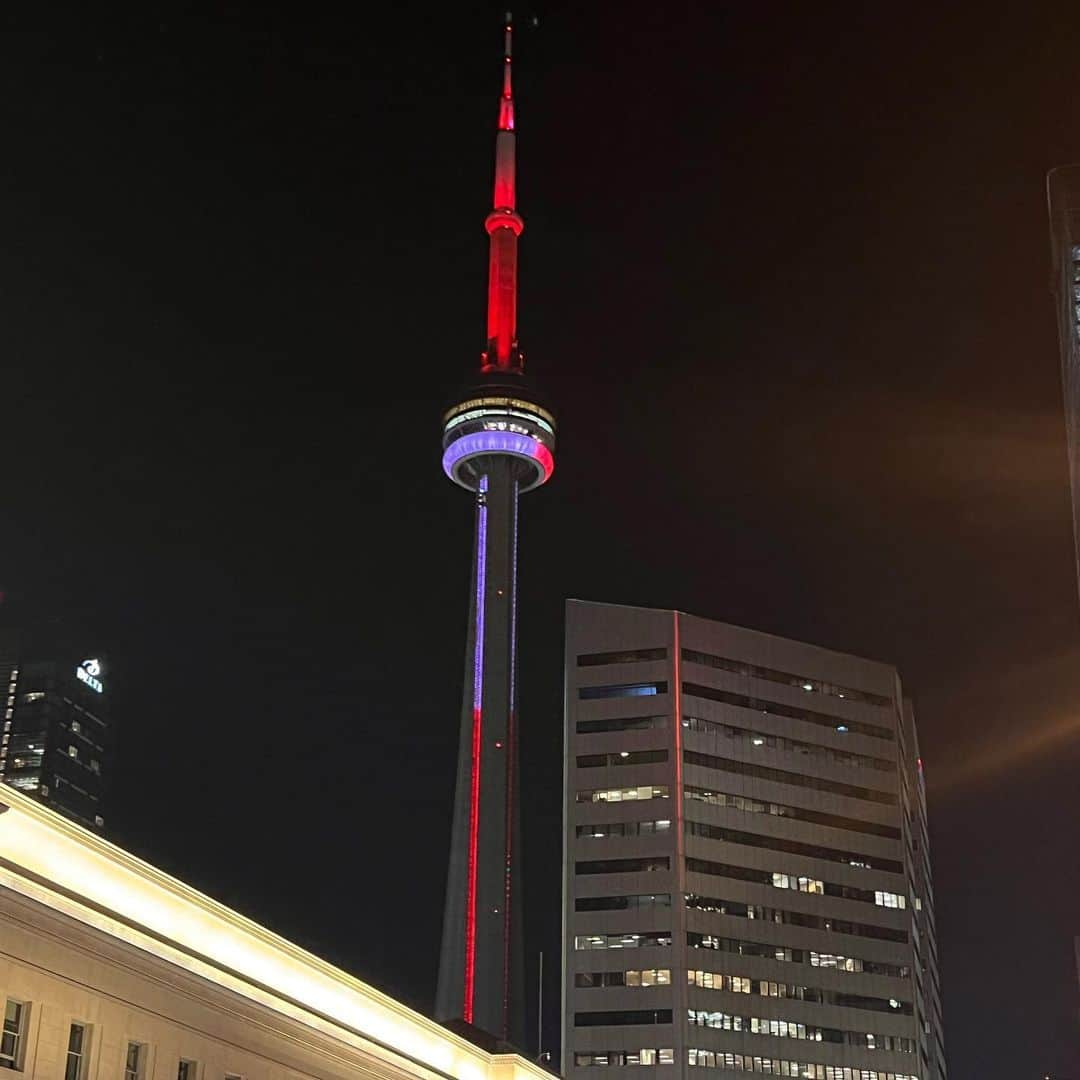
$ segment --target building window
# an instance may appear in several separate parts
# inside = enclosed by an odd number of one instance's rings
[[[177,1080],[197,1080],[197,1063],[191,1060],[181,1059],[178,1064]]]
[[[575,902],[575,910],[579,912],[617,910],[634,910],[659,907],[671,908],[671,894],[667,894],[639,894],[612,896],[578,897]]]
[[[884,740],[893,740],[894,736],[889,729],[831,714],[740,694],[685,681],[681,687],[686,695],[737,706],[758,712],[772,714],[798,720],[837,731],[838,725],[846,727],[849,731]]]
[[[884,696],[822,681],[806,676],[782,671],[684,648],[681,655],[684,660],[713,668],[798,688],[806,692],[816,692],[842,699],[886,707],[892,704],[891,699]]]
[[[644,835],[653,835],[669,831],[671,824],[669,819],[651,821],[633,822],[599,823],[591,825],[580,825],[576,827],[576,837],[581,838],[593,838],[628,837]]]
[[[656,749],[652,750],[614,752],[605,754],[577,755],[576,764],[579,769],[585,768],[643,764],[662,763],[668,761],[668,753],[666,749]]]
[[[862,972],[898,978],[910,978],[910,968],[905,965],[897,965],[886,962],[819,953],[809,950],[779,946],[773,944],[721,937],[716,935],[687,932],[688,947],[712,949],[747,956],[755,956],[818,967],[828,967],[840,971],[857,973]]]
[[[669,787],[665,785],[644,785],[624,788],[581,790],[576,793],[576,802],[580,803],[593,802],[617,802],[641,800],[646,800],[656,798],[669,798]]]
[[[688,985],[704,989],[758,995],[764,997],[797,1000],[824,1005],[894,1014],[898,1011],[904,1015],[912,1015],[912,1004],[894,998],[888,999],[845,993],[814,987],[692,969],[688,973]],[[862,1045],[856,1038],[852,1044]]]
[[[906,898],[904,895],[883,891],[875,891],[875,903],[880,906],[897,909],[906,909]]]
[[[828,931],[836,933],[907,943],[909,939],[908,931],[870,924],[865,924],[823,916],[812,915],[773,907],[687,893],[685,898],[687,908],[711,912],[753,920],[759,920]]]
[[[672,1024],[672,1009],[660,1009],[658,1010],[630,1010],[583,1012],[575,1012],[575,1027],[640,1025],[649,1024]]]
[[[843,783],[819,777],[763,766],[690,750],[686,750],[683,755],[686,764],[699,766],[709,769],[753,777],[870,801],[891,806],[897,805],[897,796],[890,792]]]
[[[866,868],[873,868],[896,874],[903,874],[904,864],[898,861],[809,844],[803,842],[739,831],[689,820],[685,825],[686,835],[703,837],[730,843],[774,850]]]
[[[579,688],[579,700],[591,700],[630,697],[651,696],[668,693],[668,685],[666,681],[659,682],[583,687]]]
[[[0,1067],[15,1070],[21,1070],[27,1008],[24,1003],[9,998],[6,1003],[2,1029],[0,1029]]]
[[[601,1051],[592,1051],[585,1053],[575,1053],[574,1060],[576,1067],[612,1067],[670,1065],[674,1063],[674,1051],[670,1048],[644,1048],[640,1049]]]
[[[664,715],[654,715],[623,718],[614,718],[577,721],[576,730],[578,734],[588,734],[655,729],[665,729],[668,724],[668,717]]]
[[[742,1054],[710,1049],[688,1048],[688,1066],[703,1066],[709,1068],[798,1077],[807,1080],[919,1080],[915,1075],[863,1069],[849,1066],[835,1066],[804,1062],[773,1059],[756,1055]]]
[[[594,666],[622,663],[630,663],[663,660],[667,657],[667,648],[654,648],[645,649],[578,655],[577,660],[577,666],[581,667]]]
[[[671,945],[671,935],[669,931],[658,931],[656,932],[597,934],[576,936],[574,940],[575,951],[627,949],[646,947],[665,947]]]
[[[69,1037],[66,1058],[64,1080],[84,1080],[86,1073],[86,1061],[89,1050],[89,1029],[86,1025],[78,1023],[71,1023],[69,1031]]]
[[[747,728],[719,722],[692,715],[683,715],[682,727],[689,731],[735,740],[756,748],[773,749],[832,760],[840,764],[889,772],[896,771],[896,762],[885,759],[859,754],[846,750],[778,735],[752,728]],[[581,733],[581,722],[577,728]]]
[[[575,974],[575,986],[579,988],[622,987],[647,988],[658,986],[669,986],[671,982],[671,969],[647,969],[639,970],[633,969],[624,971],[590,972],[579,972]]]
[[[778,888],[814,893],[871,903],[875,903],[875,891],[779,872],[771,872],[688,857],[685,862],[688,871],[771,885]],[[905,907],[906,899],[900,895],[898,907]]]
[[[754,799],[744,795],[721,792],[687,784],[684,788],[684,796],[687,800],[696,801],[749,813],[765,814],[805,821],[834,828],[880,836],[892,839],[901,839],[901,831],[896,827],[880,823],[846,817],[791,805]]]
[[[125,1063],[124,1080],[143,1080],[145,1064],[145,1049],[143,1045],[135,1042],[128,1042]]]
[[[69,757],[74,759],[78,759],[78,748],[73,745],[69,745],[67,752]]]
[[[602,860],[578,861],[575,865],[575,871],[577,875],[618,873],[635,873],[645,871],[670,870],[670,858],[666,856],[652,856],[650,857]]]
[[[81,733],[82,729],[81,725],[79,721],[73,719],[70,726],[73,733],[77,734]]]

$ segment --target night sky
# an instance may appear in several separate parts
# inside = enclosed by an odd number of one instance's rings
[[[957,6],[569,3],[547,5],[517,43],[522,345],[563,424],[554,481],[522,503],[521,669],[530,985],[539,949],[548,957],[548,1046],[558,1034],[563,599],[567,597],[671,607],[895,663],[915,701],[927,780],[949,1063],[954,1079],[1078,1078],[1073,935],[1080,933],[1080,632],[1044,190],[1046,168],[1080,158],[1080,13],[1071,5]],[[458,724],[472,522],[470,500],[440,473],[439,414],[483,348],[488,203],[500,63],[499,7],[476,5],[291,6],[150,4],[140,15],[6,10],[0,40],[0,471],[0,583],[10,612],[63,614],[109,657],[121,746],[107,820],[116,841],[402,999],[428,1010],[434,994]]]

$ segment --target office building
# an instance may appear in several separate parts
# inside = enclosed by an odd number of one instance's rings
[[[519,1046],[523,1037],[523,949],[519,899],[520,851],[516,657],[518,496],[547,482],[554,466],[555,421],[526,376],[516,326],[517,245],[524,223],[516,208],[515,125],[511,78],[511,25],[506,18],[501,92],[497,127],[493,208],[484,223],[490,239],[487,346],[472,384],[455,399],[443,418],[443,468],[449,478],[470,493],[476,518],[455,799],[435,1016],[444,1021],[461,1021]]]
[[[514,1055],[488,1052],[71,822],[15,789],[0,790],[0,1068],[45,1080],[541,1080],[548,1074]]]
[[[1052,264],[1051,279],[1057,309],[1066,434],[1078,575],[1080,583],[1080,164],[1055,168],[1048,174],[1047,188],[1050,223]]]
[[[0,734],[0,782],[20,790],[93,830],[102,830],[105,825],[105,796],[111,759],[112,731],[109,716],[110,679],[106,663],[98,654],[73,647],[65,631],[26,632],[0,629],[0,686],[4,699],[3,719]]]
[[[825,1080],[944,1080],[945,1062],[922,766],[913,716],[893,667],[678,612],[569,601],[566,628],[563,1066],[569,1080],[607,1069],[656,1068],[668,1075],[751,1072]]]

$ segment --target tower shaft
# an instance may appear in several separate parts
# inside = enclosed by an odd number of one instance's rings
[[[516,673],[516,561],[518,494],[517,465],[511,457],[494,456],[473,462],[479,478],[472,577],[450,869],[436,1005],[438,1018],[459,1018],[506,1040],[520,1031],[522,1022],[521,963],[522,942],[516,853],[519,847]]]

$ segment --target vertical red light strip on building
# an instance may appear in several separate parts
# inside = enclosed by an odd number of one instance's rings
[[[481,753],[482,751],[482,710],[485,622],[487,515],[486,497],[488,478],[484,475],[480,479],[477,496],[476,613],[474,655],[473,721],[471,755],[471,776],[467,891],[465,921],[465,960],[463,1004],[462,1017],[468,1023],[473,1023],[475,986],[476,928]]]

